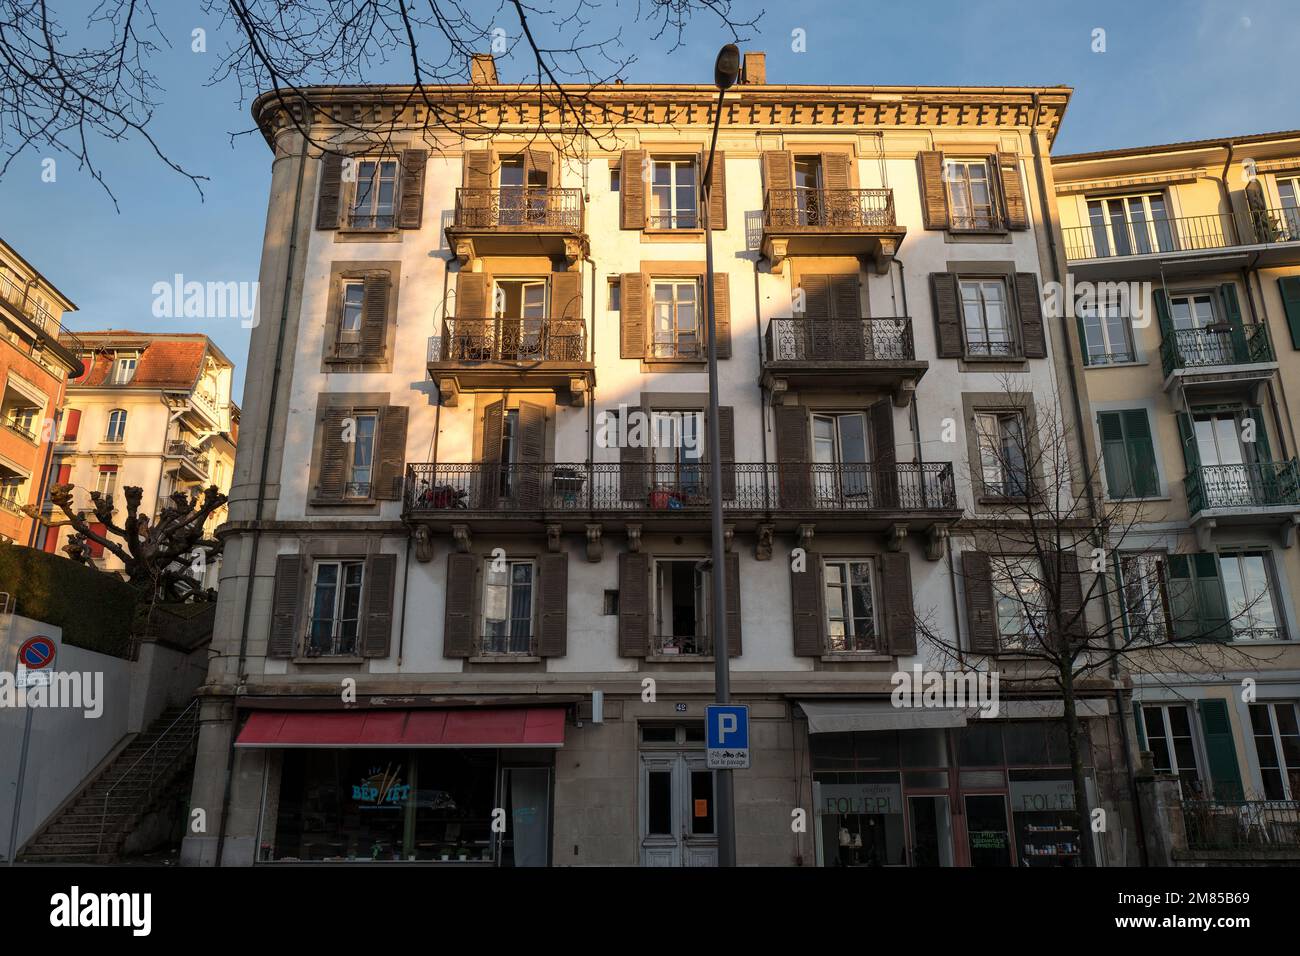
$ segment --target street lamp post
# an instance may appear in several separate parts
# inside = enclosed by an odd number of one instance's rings
[[[722,472],[720,455],[719,390],[717,358],[713,252],[710,217],[713,165],[725,91],[737,81],[740,65],[740,55],[736,44],[727,44],[718,54],[715,66],[715,83],[719,93],[709,152],[703,179],[702,221],[706,250],[705,296],[707,319],[706,347],[709,384],[707,427],[708,453],[710,464],[710,501],[712,548],[711,572],[712,598],[712,628],[715,662],[715,702],[721,704],[729,703],[729,650],[726,631],[726,591],[725,550],[721,502]],[[718,769],[716,773],[715,814],[718,836],[718,866],[734,867],[736,863],[733,778],[731,769]]]

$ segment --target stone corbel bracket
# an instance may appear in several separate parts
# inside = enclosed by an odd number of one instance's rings
[[[591,563],[599,563],[603,556],[603,545],[602,541],[603,527],[600,523],[586,524],[586,558]]]
[[[413,536],[415,544],[415,555],[418,562],[427,563],[433,559],[434,553],[434,545],[432,533],[426,525],[416,525],[413,531]]]
[[[626,527],[626,533],[628,541],[628,549],[630,553],[640,553],[642,546],[642,525],[638,524],[628,524]]]
[[[772,560],[775,526],[771,524],[760,524],[757,529],[756,534],[757,535],[754,550],[754,556],[756,560],[763,561]]]
[[[930,561],[937,561],[942,558],[949,535],[949,530],[946,526],[934,525],[928,530],[924,550],[925,558]]]
[[[561,550],[562,527],[560,524],[548,524],[546,528],[548,552],[557,553]]]
[[[457,551],[461,553],[470,553],[472,546],[472,540],[469,524],[453,524],[451,527],[452,535]]]
[[[815,525],[811,523],[805,523],[798,526],[796,533],[796,546],[805,550],[805,552],[812,550],[815,531]]]

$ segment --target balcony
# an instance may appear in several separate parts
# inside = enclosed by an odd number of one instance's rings
[[[795,317],[771,319],[765,331],[762,384],[770,390],[778,404],[787,389],[871,387],[892,392],[896,406],[903,407],[928,367],[927,361],[916,361],[911,320],[907,317],[848,319],[814,319]]]
[[[1243,387],[1252,392],[1261,383],[1271,378],[1278,365],[1267,327],[1263,325],[1248,325],[1236,327],[1225,324],[1200,328],[1166,331],[1161,346],[1161,354],[1166,390],[1173,388],[1223,390]]]
[[[1201,465],[1184,477],[1189,514],[1203,550],[1209,550],[1209,532],[1218,526],[1281,525],[1287,539],[1293,536],[1296,522],[1300,520],[1300,466],[1295,458],[1284,462],[1260,462],[1225,465]]]
[[[569,395],[571,403],[580,405],[586,392],[595,382],[594,364],[587,360],[585,326],[581,320],[557,318],[456,318],[444,320],[444,334],[429,339],[427,363],[430,376],[437,384],[445,404],[456,405],[459,392],[493,391],[522,386],[551,389]]]
[[[538,255],[563,256],[570,263],[577,262],[589,248],[584,226],[584,205],[582,189],[541,187],[499,187],[482,189],[457,188],[453,221],[445,229],[449,245],[463,264],[482,256]]]
[[[1183,799],[1182,804],[1183,818],[1189,850],[1218,851],[1229,850],[1250,853],[1252,862],[1263,863],[1262,854],[1287,854],[1292,860],[1300,858],[1300,801],[1273,800]]]
[[[173,439],[168,442],[167,456],[178,460],[179,465],[178,470],[179,474],[186,475],[192,480],[205,481],[208,476],[208,457],[204,452],[183,440]]]
[[[11,273],[0,273],[0,301],[6,305],[14,316],[20,318],[36,332],[43,350],[50,349],[55,351],[63,361],[74,367],[74,374],[80,374],[75,370],[81,366],[76,356],[84,347],[80,339],[62,326],[57,317],[47,309],[37,304],[30,296],[30,290],[16,281]]]
[[[763,212],[762,252],[775,272],[787,257],[805,255],[830,256],[854,256],[871,261],[879,275],[886,272],[907,229],[897,224],[891,189],[767,189]]]

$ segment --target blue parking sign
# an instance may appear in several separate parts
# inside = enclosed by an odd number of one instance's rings
[[[749,752],[749,707],[745,705],[706,705],[706,728],[707,766],[711,769],[748,769],[750,765]]]

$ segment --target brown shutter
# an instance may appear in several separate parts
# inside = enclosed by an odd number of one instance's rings
[[[962,572],[971,652],[978,654],[996,654],[998,650],[998,640],[990,558],[987,552],[977,551],[964,551],[962,555]]]
[[[397,561],[396,554],[373,554],[366,559],[363,584],[365,595],[365,612],[361,645],[363,657],[389,657],[394,605]]]
[[[333,153],[327,153],[322,157],[321,182],[317,212],[316,229],[333,230],[339,228],[340,216],[340,200],[343,156]]]
[[[793,637],[793,651],[796,656],[820,657],[824,653],[823,630],[823,579],[821,555],[815,552],[805,552],[806,565],[803,571],[791,570]]]
[[[1015,292],[1022,337],[1023,355],[1027,358],[1046,358],[1045,333],[1037,277],[1032,273],[1016,273],[1015,278]]]
[[[860,279],[857,273],[830,276],[830,299],[834,319],[832,339],[835,357],[840,360],[855,360],[865,358],[868,354],[866,346],[865,330],[861,314]]]
[[[1055,600],[1059,606],[1059,619],[1072,640],[1080,640],[1087,636],[1086,623],[1081,612],[1083,601],[1083,590],[1077,554],[1073,551],[1062,551],[1044,553],[1044,579],[1048,587],[1048,602]],[[1056,581],[1056,570],[1058,558],[1061,570],[1060,581]]]
[[[620,284],[620,356],[626,359],[643,359],[646,352],[646,293],[644,276],[640,273],[629,273],[621,275]]]
[[[517,483],[520,508],[524,510],[540,510],[542,503],[542,465],[545,455],[545,410],[543,406],[533,403],[521,402],[518,411],[519,441]]]
[[[724,500],[734,500],[736,493],[735,437],[734,430],[734,409],[730,406],[720,406],[718,411],[719,415],[721,478],[722,496]]]
[[[304,562],[301,554],[282,554],[277,556],[273,586],[273,598],[270,630],[267,647],[267,656],[274,658],[290,658],[294,656],[299,645],[298,623],[300,615],[301,596]]]
[[[712,185],[710,193],[710,204],[709,213],[711,230],[725,230],[727,226],[726,175],[725,152],[716,150],[712,172]],[[707,155],[703,161],[707,162]]]
[[[424,202],[424,186],[427,161],[427,149],[406,149],[402,151],[401,168],[401,194],[398,226],[405,229],[417,229],[421,227]]]
[[[504,400],[499,400],[486,406],[483,413],[481,450],[482,466],[477,483],[476,500],[478,508],[489,508],[494,506],[498,496],[504,411]]]
[[[567,550],[557,554],[548,554],[539,559],[539,635],[537,652],[540,657],[563,657],[567,651],[567,573],[569,556]]]
[[[493,226],[491,193],[494,161],[491,150],[475,150],[464,153],[463,176],[464,195],[458,196],[456,216],[457,225],[472,228],[487,228]]]
[[[728,276],[725,272],[715,272],[714,279],[715,324],[717,336],[716,354],[719,359],[730,358],[732,353],[729,286]]]
[[[374,360],[383,358],[386,351],[387,330],[389,307],[390,277],[387,272],[370,272],[365,276],[363,285],[362,324],[360,332],[360,353],[363,358]]]
[[[531,185],[531,174],[535,172],[544,174],[546,187],[552,186],[552,157],[549,151],[538,149],[527,149],[524,154],[525,172],[525,185]]]
[[[801,275],[800,286],[804,294],[804,323],[805,345],[809,351],[808,357],[820,361],[829,361],[835,359],[834,324],[831,320],[833,304],[831,292],[832,280],[830,276],[822,274]]]
[[[877,504],[880,508],[893,509],[899,508],[898,480],[892,403],[890,399],[883,399],[868,407],[872,445],[872,468]]]
[[[1018,153],[998,153],[995,158],[996,165],[1000,173],[1000,182],[1007,228],[1014,230],[1026,230],[1029,224],[1026,198],[1020,171]]]
[[[911,655],[917,653],[917,646],[910,572],[910,557],[904,553],[885,553],[880,556],[881,582],[885,645],[888,653],[895,656]]]
[[[467,658],[473,653],[475,624],[474,613],[478,559],[472,554],[453,552],[448,555],[448,564],[443,645],[443,656],[450,658]]]
[[[809,427],[807,411],[804,407],[782,405],[773,408],[775,424],[776,452],[779,468],[779,499],[781,508],[789,510],[807,509],[810,505],[809,444]]]
[[[783,191],[793,190],[793,161],[791,152],[782,150],[762,151],[762,163],[764,183],[768,191],[778,190]]]
[[[624,441],[620,443],[619,459],[620,467],[620,496],[622,500],[639,502],[645,505],[648,488],[649,457],[646,443],[650,440],[649,430],[648,410],[629,405],[625,410],[627,414],[639,412],[647,416],[643,420],[643,442],[634,446],[630,442]],[[631,424],[619,422],[624,434],[628,434]]]
[[[829,152],[821,154],[823,186],[827,190],[850,190],[850,158],[848,154],[841,152]],[[828,197],[827,204],[829,213],[837,207],[834,199]]]
[[[944,272],[931,273],[931,281],[934,303],[936,330],[936,347],[938,357],[951,358],[960,358],[963,354],[963,345],[960,300],[960,293],[956,274]]]
[[[629,150],[622,153],[620,177],[620,195],[621,215],[620,228],[625,229],[644,229],[646,224],[646,182],[644,176],[644,163],[646,159],[646,152],[641,150]]]
[[[724,556],[725,572],[726,612],[725,619],[726,623],[727,651],[729,657],[739,657],[742,651],[739,553],[731,552]]]
[[[618,617],[619,655],[626,657],[644,657],[648,654],[649,636],[649,556],[641,553],[622,553],[619,557],[619,613]]]
[[[576,271],[560,272],[551,274],[551,317],[570,321],[581,321],[583,316],[582,309],[582,274]]]
[[[380,409],[376,482],[373,497],[378,500],[401,500],[405,473],[405,458],[409,411],[406,406],[386,406]]]
[[[317,499],[329,501],[342,500],[345,488],[348,454],[353,445],[343,440],[345,421],[352,413],[350,408],[339,406],[327,406],[321,414],[322,428],[320,435],[321,450],[317,492]]]
[[[466,152],[464,156],[463,179],[463,186],[468,189],[477,190],[486,190],[492,188],[493,159],[491,150],[475,150]]]
[[[926,229],[945,230],[950,226],[947,192],[943,177],[944,162],[942,153],[935,151],[924,151],[919,153],[920,175],[922,198],[923,224]]]
[[[455,307],[457,319],[483,319],[492,317],[490,304],[492,277],[485,273],[466,272],[462,271],[457,274],[457,289]],[[470,329],[465,329],[463,334],[470,334]]]

